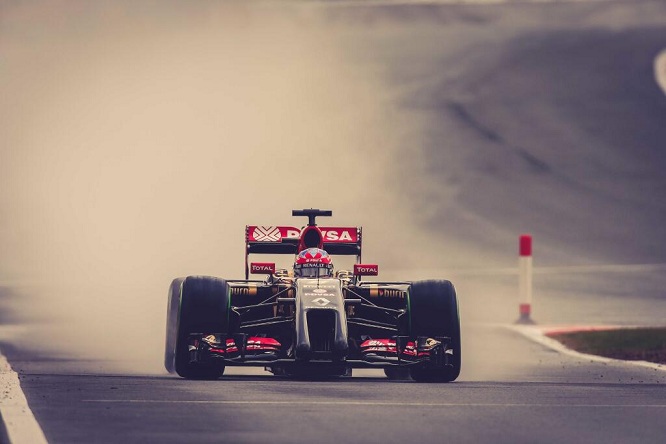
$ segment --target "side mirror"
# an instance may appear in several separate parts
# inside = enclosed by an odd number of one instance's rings
[[[275,274],[276,268],[275,263],[250,263],[250,274]]]
[[[378,264],[354,264],[354,276],[378,276]]]

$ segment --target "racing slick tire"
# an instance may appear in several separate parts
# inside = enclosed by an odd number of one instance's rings
[[[165,354],[165,368],[170,373],[175,373],[175,355],[178,324],[178,317],[180,305],[180,298],[181,286],[185,278],[175,278],[172,282],[169,288],[168,296],[167,315],[166,333]]]
[[[211,363],[191,363],[188,345],[189,335],[193,333],[226,333],[228,329],[229,305],[228,287],[225,280],[212,277],[198,276],[175,279],[171,284],[169,299],[169,312],[167,318],[167,339],[165,357],[165,365],[168,370],[188,379],[217,379],[224,373],[224,367]]]
[[[451,337],[451,342],[449,346],[453,352],[449,359],[449,366],[440,368],[429,366],[428,364],[411,367],[410,372],[411,378],[418,382],[452,382],[459,376],[461,368],[461,342],[459,313],[456,292],[453,284],[449,281],[428,280],[413,283],[410,290],[409,299],[409,305],[411,328],[411,336],[415,338],[421,336],[434,338],[438,336]]]

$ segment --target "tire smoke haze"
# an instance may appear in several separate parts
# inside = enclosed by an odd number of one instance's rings
[[[28,329],[12,342],[81,358],[122,360],[117,370],[161,372],[167,289],[173,277],[197,274],[242,278],[244,225],[304,224],[289,214],[293,208],[320,207],[335,211],[325,225],[363,225],[364,261],[380,264],[380,280],[452,279],[459,292],[466,368],[487,365],[488,345],[468,333],[476,321],[491,324],[512,322],[517,315],[516,241],[522,231],[535,234],[535,266],[663,263],[665,206],[656,196],[664,195],[664,97],[652,75],[653,56],[663,49],[664,6],[654,2],[550,5],[546,7],[411,6],[333,7],[319,3],[248,2],[183,4],[140,2],[77,4],[53,2],[1,3],[0,27],[0,289],[10,286],[19,299],[10,309]],[[662,323],[663,272],[629,272],[535,275],[535,319],[546,322]]]
[[[7,62],[2,74],[0,237],[2,256],[0,279],[16,285],[22,299],[17,309],[21,317],[32,322],[26,343],[80,357],[137,360],[131,368],[159,372],[163,350],[166,292],[172,278],[192,274],[207,274],[233,278],[242,277],[244,225],[249,224],[303,224],[291,216],[290,209],[308,207],[333,208],[331,223],[367,226],[369,250],[379,246],[380,239],[402,221],[397,215],[379,222],[395,202],[382,191],[392,149],[401,137],[381,89],[369,75],[346,62],[333,34],[311,17],[299,27],[299,14],[236,4],[212,6],[206,11],[130,10],[131,4],[68,6],[55,15],[52,3],[4,6],[0,51]],[[373,257],[400,253],[398,243],[389,251],[373,250]]]

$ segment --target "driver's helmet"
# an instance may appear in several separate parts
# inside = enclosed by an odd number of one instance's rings
[[[331,256],[324,250],[317,248],[309,248],[302,251],[297,255],[294,266],[294,277],[311,277],[315,278],[330,277],[333,275],[333,266]]]

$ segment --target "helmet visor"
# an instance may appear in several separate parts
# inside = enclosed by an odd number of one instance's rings
[[[294,269],[294,275],[298,277],[316,278],[331,277],[333,269],[332,265],[328,264],[297,264]]]

